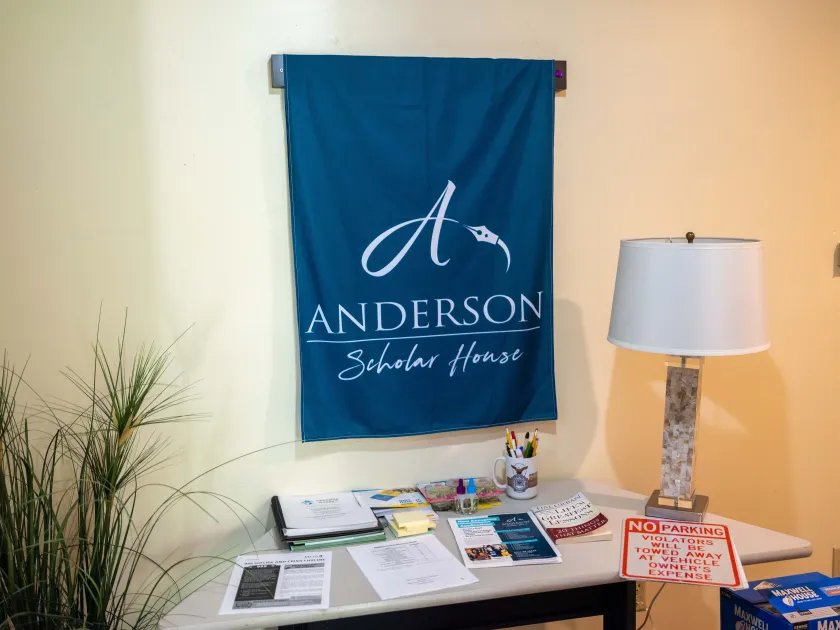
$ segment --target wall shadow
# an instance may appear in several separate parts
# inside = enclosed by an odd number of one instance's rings
[[[267,421],[263,423],[266,445],[277,445],[264,453],[262,461],[269,466],[280,461],[293,461],[297,458],[295,449],[301,440],[300,418],[301,402],[299,347],[297,331],[297,303],[295,286],[290,201],[287,185],[288,177],[284,90],[270,88],[270,64],[266,62],[266,86],[272,96],[275,114],[273,125],[278,131],[278,135],[266,134],[262,136],[263,163],[267,169],[281,162],[281,172],[266,171],[262,177],[265,187],[266,207],[270,210],[268,218],[269,230],[268,250],[270,254],[272,306],[271,322],[285,322],[271,327],[271,374],[267,413]],[[285,384],[290,380],[294,382],[294,400],[291,404],[284,396]],[[291,431],[287,420],[280,418],[291,413],[295,415]]]
[[[0,124],[2,151],[0,158],[0,234],[4,235],[0,266],[15,276],[2,284],[5,304],[15,305],[0,312],[0,327],[7,335],[2,344],[21,362],[31,354],[27,377],[45,395],[73,398],[76,392],[58,372],[68,364],[85,376],[92,372],[93,360],[90,345],[96,335],[98,312],[102,303],[102,338],[109,352],[123,322],[124,308],[130,311],[130,329],[134,337],[149,338],[157,305],[152,275],[153,257],[149,186],[148,121],[143,108],[141,49],[136,16],[131,6],[103,5],[89,11],[66,5],[27,5],[6,8],[0,18],[0,53],[7,61],[0,69],[3,114]],[[58,58],[66,71],[48,73]]]
[[[596,403],[591,364],[587,350],[582,311],[576,303],[563,299],[555,299],[555,373],[558,403],[558,419],[556,423],[561,439],[555,441],[556,477],[564,478],[577,476],[595,438],[598,412]]]

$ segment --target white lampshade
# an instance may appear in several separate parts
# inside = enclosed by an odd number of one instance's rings
[[[697,238],[690,244],[685,238],[655,238],[621,241],[608,340],[614,345],[636,350],[679,356],[713,356],[747,354],[765,350],[770,346],[766,323],[762,241],[749,239]]]

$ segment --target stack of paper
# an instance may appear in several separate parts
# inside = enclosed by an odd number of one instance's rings
[[[341,546],[346,546],[380,541],[386,539],[385,533],[384,529],[378,529],[368,533],[362,533],[346,535],[324,535],[317,537],[306,539],[297,539],[291,540],[287,539],[290,551],[304,551],[322,549]]]
[[[361,507],[350,492],[322,495],[273,497],[272,507],[279,531],[294,549],[303,548],[312,549],[340,544],[352,544],[360,542],[370,542],[384,539],[384,529],[370,508]]]
[[[353,493],[359,505],[370,508],[377,517],[385,518],[389,528],[396,537],[410,536],[425,533],[434,528],[437,520],[437,516],[425,498],[414,486],[413,488],[403,488],[357,491]]]
[[[377,508],[373,509],[374,514],[379,518],[389,519],[395,514],[400,512],[415,511],[423,512],[431,521],[437,522],[439,518],[438,514],[433,509],[430,505],[414,508]]]
[[[283,534],[299,536],[333,533],[341,533],[376,527],[379,522],[371,510],[358,504],[352,493],[336,493],[311,496],[283,496],[279,500],[285,524]]]
[[[396,537],[402,537],[428,533],[428,532],[436,527],[436,521],[432,519],[422,510],[399,510],[386,517],[389,528]]]

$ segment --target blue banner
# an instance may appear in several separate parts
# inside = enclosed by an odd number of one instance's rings
[[[557,418],[553,367],[552,234],[554,79],[552,61],[287,55],[285,59],[285,93],[293,242],[301,368],[302,432],[303,441],[413,435]]]

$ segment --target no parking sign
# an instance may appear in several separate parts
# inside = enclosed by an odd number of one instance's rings
[[[746,577],[726,526],[717,524],[688,523],[641,518],[628,518],[623,522],[620,576],[626,579],[694,584],[734,588],[743,588],[747,586]]]

